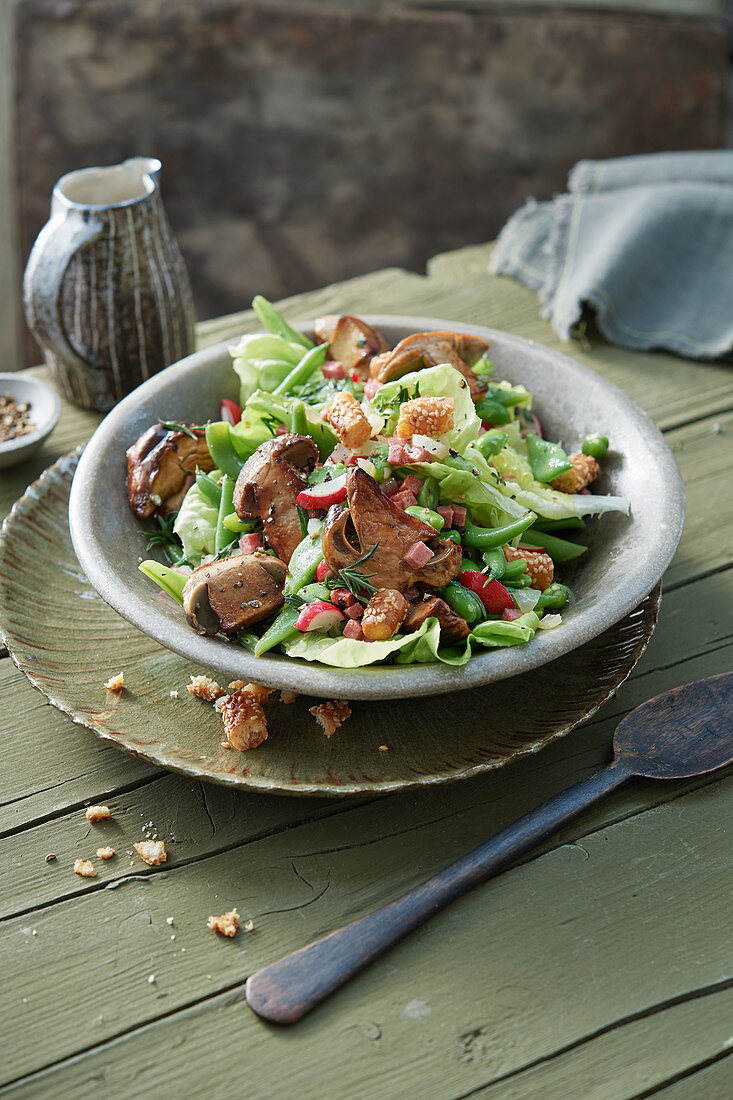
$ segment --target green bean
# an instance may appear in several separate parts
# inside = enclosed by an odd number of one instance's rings
[[[328,344],[322,344],[307,351],[300,361],[272,391],[273,395],[281,395],[290,393],[293,388],[303,385],[317,370],[321,368],[326,360],[328,348]]]
[[[299,609],[286,604],[279,613],[269,627],[255,645],[254,652],[256,656],[260,656],[276,645],[293,637],[298,634],[295,624],[299,614]]]
[[[526,530],[535,520],[535,514],[530,511],[527,515],[504,526],[494,529],[478,527],[467,517],[463,539],[464,544],[484,550],[503,545]]]
[[[480,598],[473,592],[467,589],[456,580],[437,590],[439,594],[453,610],[470,624],[484,617],[484,607]]]
[[[507,437],[505,433],[497,429],[490,429],[480,436],[474,444],[484,457],[488,459],[499,453],[507,443]]]
[[[305,407],[302,401],[297,401],[293,403],[291,412],[290,427],[291,431],[295,434],[303,436],[309,434],[309,424],[306,415]]]
[[[205,429],[206,443],[216,467],[235,481],[244,463],[237,454],[231,442],[230,435],[230,427],[228,423],[221,421],[208,424]]]
[[[427,476],[422,483],[421,487],[417,495],[417,500],[419,505],[425,508],[435,511],[439,503],[439,489],[437,481],[430,476]]]
[[[571,561],[586,552],[586,547],[544,532],[526,532],[521,541],[530,548],[543,546],[554,562],[561,563]]]
[[[609,441],[607,437],[603,435],[593,435],[585,438],[582,445],[582,453],[593,458],[598,459],[602,458],[607,452],[609,447]]]
[[[219,485],[199,469],[197,467],[195,475],[196,485],[209,502],[218,508],[221,498],[221,489]]]
[[[235,484],[234,480],[226,476],[222,479],[221,492],[215,537],[215,550],[217,554],[233,541],[231,530],[226,527],[224,521],[233,511],[233,495]]]
[[[570,593],[568,587],[559,583],[554,582],[540,594],[540,598],[535,606],[535,610],[539,609],[550,610],[560,610],[567,604]]]
[[[482,555],[487,577],[489,579],[501,579],[505,572],[507,563],[502,547],[495,547],[484,551]]]
[[[526,573],[527,562],[522,558],[506,562],[503,577],[504,584],[511,584]]]
[[[420,520],[430,526],[439,532],[443,530],[445,523],[444,518],[438,513],[426,507],[410,506],[405,509],[406,513]]]
[[[299,344],[308,350],[314,346],[308,337],[292,328],[270,302],[261,295],[256,295],[252,302],[252,306],[261,324],[270,332],[281,337],[287,341]]]
[[[322,543],[320,533],[313,537],[308,535],[298,544],[290,560],[287,577],[284,588],[285,595],[292,595],[314,580],[318,566],[323,559]]]

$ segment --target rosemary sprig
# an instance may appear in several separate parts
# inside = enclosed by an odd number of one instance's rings
[[[146,548],[160,547],[169,561],[176,565],[187,564],[185,554],[173,530],[176,516],[172,514],[166,518],[159,516],[155,518],[160,529],[150,532]]]
[[[168,431],[180,431],[193,439],[197,439],[197,434],[189,427],[176,421],[160,421],[161,426]]]
[[[329,588],[346,587],[359,599],[363,597],[361,592],[366,592],[368,597],[376,593],[377,587],[372,584],[369,578],[376,576],[376,573],[363,573],[358,567],[370,559],[378,547],[378,541],[369,551],[350,565],[344,567],[337,572],[336,576],[328,580],[327,584]]]

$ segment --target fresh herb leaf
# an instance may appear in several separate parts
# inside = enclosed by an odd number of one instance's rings
[[[308,516],[306,511],[301,506],[296,504],[298,514],[300,522],[301,532],[302,538],[305,538],[308,532]]]
[[[179,431],[194,439],[198,438],[195,432],[189,427],[178,422],[170,421],[164,421],[160,420],[160,425],[168,431]]]
[[[269,413],[261,417],[263,423],[273,437],[275,436],[277,428],[281,426],[284,422],[272,414]]]
[[[185,554],[178,538],[174,533],[173,528],[176,516],[172,514],[166,518],[160,516],[156,517],[159,529],[150,532],[146,548],[160,547],[167,558],[172,564],[179,565],[188,564]]]
[[[367,552],[350,565],[339,570],[335,577],[330,579],[326,582],[329,588],[346,587],[358,598],[363,598],[363,592],[370,596],[377,592],[377,587],[370,583],[370,578],[377,575],[373,573],[364,573],[358,567],[362,565],[372,557],[378,547],[378,542]]]
[[[284,595],[284,603],[288,606],[298,611],[307,602],[297,594]]]

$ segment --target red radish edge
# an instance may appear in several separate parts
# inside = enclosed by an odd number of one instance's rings
[[[302,632],[325,630],[346,618],[341,611],[332,604],[324,601],[316,601],[303,607],[296,620],[295,627]]]

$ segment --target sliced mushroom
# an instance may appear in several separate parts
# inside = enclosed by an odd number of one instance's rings
[[[468,383],[473,401],[480,401],[485,395],[488,388],[483,378],[470,369],[489,347],[487,341],[477,336],[439,330],[414,334],[403,339],[391,352],[378,356],[371,361],[370,370],[371,376],[383,383],[398,379],[410,372],[444,363],[448,363],[461,373]]]
[[[314,329],[316,337],[320,343],[328,342],[330,357],[342,363],[347,371],[356,370],[362,382],[369,377],[369,365],[374,355],[389,351],[389,344],[379,331],[353,315],[326,315],[316,319]]]
[[[287,563],[303,536],[296,501],[297,495],[306,487],[306,479],[318,458],[318,449],[310,437],[289,433],[272,439],[261,445],[247,461],[239,474],[234,491],[233,502],[236,513],[242,519],[261,517],[267,541],[281,559]]]
[[[212,636],[220,632],[230,635],[263,619],[279,609],[284,604],[283,587],[287,568],[284,562],[263,551],[252,554],[241,554],[200,566],[188,578],[182,593],[184,610],[189,624],[200,634]]]
[[[166,429],[161,423],[153,425],[127,450],[127,491],[131,509],[144,520],[157,511],[165,514],[177,510],[194,479],[196,467],[206,472],[215,467],[207,446],[203,429],[185,426],[187,430]]]
[[[376,547],[370,557],[356,568],[366,575],[375,587],[402,590],[419,583],[440,587],[456,576],[461,568],[462,555],[460,547],[450,540],[438,538],[434,529],[406,513],[382,494],[378,483],[359,467],[351,467],[347,474],[347,490],[348,510],[336,504],[328,512],[322,538],[324,557],[332,572],[351,566]],[[417,542],[425,542],[433,552],[432,559],[419,568],[405,561],[405,555]]]
[[[442,598],[427,592],[420,601],[410,607],[401,628],[405,634],[417,631],[427,619],[432,616],[438,619],[440,627],[441,641],[449,644],[465,640],[471,631],[467,622],[451,608]]]

